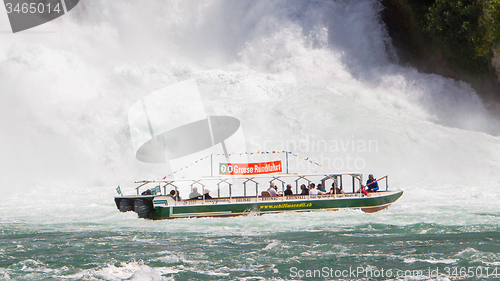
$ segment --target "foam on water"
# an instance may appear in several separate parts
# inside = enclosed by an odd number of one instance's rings
[[[107,266],[97,270],[94,269],[84,270],[74,274],[55,276],[58,278],[69,280],[73,280],[92,279],[96,278],[100,280],[176,280],[172,278],[166,278],[163,276],[178,273],[178,270],[166,267],[155,267],[153,268],[143,264],[143,262],[131,261],[129,262],[122,262],[117,266],[114,264],[108,264]]]
[[[0,244],[6,251],[5,259],[14,262],[0,267],[0,273],[15,279],[44,279],[52,277],[59,279],[84,279],[117,280],[123,279],[156,280],[169,278],[182,279],[233,279],[240,277],[258,276],[267,278],[287,276],[292,265],[303,269],[329,267],[342,269],[351,266],[358,266],[378,268],[425,269],[431,266],[486,266],[495,267],[498,262],[498,254],[485,242],[498,236],[498,230],[467,233],[456,229],[452,226],[434,225],[435,232],[423,234],[418,230],[423,225],[393,226],[386,224],[368,223],[355,226],[338,226],[334,229],[313,230],[307,229],[271,231],[264,235],[250,235],[229,231],[223,232],[199,233],[192,231],[183,232],[142,229],[116,229],[112,231],[92,230],[47,232],[18,235],[13,239],[10,233]],[[31,259],[22,258],[27,255],[36,257]],[[337,218],[330,216],[330,221]],[[52,239],[57,234],[59,239]],[[8,240],[14,240],[12,245]]]

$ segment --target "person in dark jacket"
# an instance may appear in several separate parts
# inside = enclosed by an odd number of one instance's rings
[[[210,195],[210,193],[209,195],[210,191],[209,189],[205,189],[204,192],[203,199],[213,199]]]
[[[284,195],[287,196],[293,195],[292,187],[289,183],[286,187],[288,188],[284,191]]]
[[[376,180],[372,174],[370,174],[368,179],[366,183],[367,191],[368,192],[376,192],[380,189],[379,188],[378,184]]]
[[[189,195],[189,199],[200,199],[198,198],[202,196],[203,195],[199,193],[197,187],[193,187],[192,191]]]
[[[345,194],[345,192],[340,188],[336,185],[336,182],[333,182],[332,185],[331,190],[330,188],[329,194]]]
[[[170,194],[173,198],[173,199],[177,201],[181,201],[182,199],[179,194],[180,194],[179,191],[173,190],[172,191],[171,189]]]
[[[303,185],[302,183],[301,188],[301,194],[299,195],[309,195],[309,191],[304,183]]]

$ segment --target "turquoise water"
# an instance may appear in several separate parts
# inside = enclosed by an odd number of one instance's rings
[[[30,216],[10,216],[9,220],[3,212],[0,248],[0,275],[3,279],[26,280],[209,280],[281,280],[296,279],[403,280],[489,280],[500,277],[495,273],[500,264],[500,244],[498,202],[487,208],[457,207],[456,203],[443,201],[440,194],[424,203],[413,199],[420,197],[415,192],[409,191],[389,208],[375,214],[365,214],[358,210],[320,211],[305,213],[290,212],[278,214],[229,218],[207,218],[154,221],[138,219],[136,213],[121,213],[115,208],[111,192],[108,198],[95,194],[91,196],[93,204],[83,205],[80,210],[73,209],[73,204],[55,206],[37,220]],[[463,195],[457,196],[456,201],[465,200],[470,207],[485,199]],[[79,200],[82,193],[67,197],[69,202]],[[9,206],[11,211],[21,212],[22,206]],[[458,194],[467,187],[454,186]],[[39,202],[48,205],[49,198]]]
[[[154,222],[140,223],[146,228],[134,227],[101,230],[99,225],[86,226],[80,231],[53,230],[32,231],[8,227],[2,230],[0,273],[3,279],[30,280],[62,279],[79,280],[118,280],[122,279],[141,280],[161,280],[165,279],[186,280],[227,280],[292,279],[296,277],[311,277],[337,279],[339,271],[352,270],[347,278],[363,280],[371,274],[378,279],[391,279],[387,274],[420,280],[443,278],[448,274],[452,277],[460,277],[461,268],[473,268],[475,274],[469,280],[498,278],[494,271],[499,265],[500,238],[497,226],[482,226],[474,228],[463,226],[420,223],[401,226],[381,223],[355,223],[356,217],[363,214],[348,214],[353,221],[352,225],[334,222],[343,212],[332,213],[318,212],[304,215],[291,214],[273,215],[262,218],[197,219],[175,222]],[[323,226],[310,229],[293,230],[274,228],[273,224],[281,224],[286,221],[297,223],[321,218]],[[180,225],[190,225],[192,229],[170,229]],[[321,275],[317,272],[310,273],[306,270],[321,270]]]

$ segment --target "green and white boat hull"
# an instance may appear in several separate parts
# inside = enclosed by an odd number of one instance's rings
[[[291,211],[337,210],[342,209],[360,209],[365,212],[371,213],[384,209],[390,205],[403,195],[403,191],[381,191],[364,196],[359,193],[354,193],[334,195],[309,195],[301,196],[301,195],[278,197],[245,197],[223,198],[204,200],[195,200],[175,201],[170,195],[150,196],[140,196],[114,197],[118,208],[122,211],[134,211],[138,213],[140,217],[152,219],[166,219],[200,217],[216,217],[235,216],[251,214],[259,215],[264,214]],[[134,209],[122,207],[132,205]]]

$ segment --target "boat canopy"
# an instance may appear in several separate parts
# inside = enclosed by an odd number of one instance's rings
[[[300,194],[300,186],[305,183],[307,188],[312,183],[322,184],[325,189],[330,187],[333,184],[346,192],[353,193],[359,192],[363,184],[363,175],[360,173],[312,173],[310,174],[269,174],[265,175],[227,176],[213,176],[197,178],[178,178],[180,179],[169,178],[157,180],[144,180],[134,182],[140,185],[136,187],[137,196],[141,194],[141,190],[148,189],[153,185],[152,191],[152,195],[168,195],[170,190],[180,191],[185,197],[187,191],[192,192],[195,187],[204,194],[207,191],[212,192],[211,197],[244,197],[261,196],[260,191],[266,191],[271,183],[279,187],[280,192],[284,193],[286,185],[290,184],[294,189],[294,195]],[[388,177],[386,176],[380,179],[385,179],[386,192],[388,189]],[[260,186],[264,184],[263,188]]]

